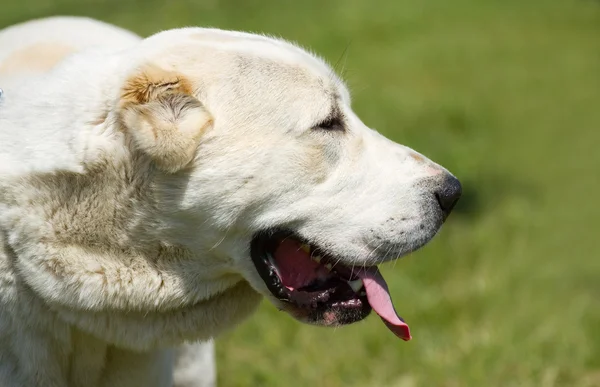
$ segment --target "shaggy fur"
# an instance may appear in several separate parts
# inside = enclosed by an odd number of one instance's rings
[[[114,26],[90,19],[75,17],[54,17],[27,22],[7,28],[0,33],[0,87],[21,81],[25,78],[45,74],[69,55],[94,46],[104,46],[114,48],[126,48],[139,42],[141,38],[130,32]],[[173,381],[175,387],[207,387],[214,386],[216,382],[214,347],[212,340],[202,342],[186,343],[176,348]],[[0,93],[0,104],[2,100],[2,93]]]

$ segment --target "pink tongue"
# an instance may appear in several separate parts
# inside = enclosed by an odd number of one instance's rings
[[[282,284],[292,291],[312,283],[317,278],[326,278],[329,274],[325,267],[315,261],[310,259],[310,255],[303,250],[300,243],[292,239],[286,239],[280,243],[274,253],[273,259],[275,259]]]
[[[367,295],[368,301],[371,306],[390,330],[398,337],[406,341],[411,339],[410,331],[408,326],[397,314],[392,303],[387,284],[377,268],[371,268],[361,271],[356,274],[362,279]]]

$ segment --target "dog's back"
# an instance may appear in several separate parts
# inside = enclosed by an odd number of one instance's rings
[[[126,30],[114,26],[90,19],[78,17],[54,17],[35,20],[8,27],[0,32],[0,78],[12,76],[18,76],[28,73],[42,73],[47,71],[70,54],[85,48],[96,46],[127,47],[138,42],[140,37]]]

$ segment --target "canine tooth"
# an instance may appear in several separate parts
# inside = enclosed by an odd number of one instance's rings
[[[322,259],[322,257],[320,256],[314,256],[312,259],[316,261],[318,263],[320,263]]]
[[[272,268],[279,277],[281,277],[281,276],[277,267],[275,263],[275,261],[271,254],[266,253],[268,254],[266,254],[268,260],[272,267]]]
[[[305,253],[310,254],[310,246],[307,244],[303,244],[302,243],[301,248]]]
[[[361,288],[363,287],[363,283],[361,279],[356,279],[358,280],[348,281],[347,282],[348,284],[352,289],[355,293],[358,293]]]
[[[332,268],[332,264],[328,263],[329,264],[325,264],[325,267],[329,270],[333,269]]]

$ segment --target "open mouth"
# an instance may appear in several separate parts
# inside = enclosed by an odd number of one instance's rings
[[[411,340],[409,328],[395,312],[387,286],[377,267],[350,267],[340,263],[340,258],[332,256],[325,251],[289,231],[274,231],[261,232],[253,238],[251,245],[251,256],[259,274],[272,294],[284,304],[284,309],[301,320],[320,325],[335,326],[352,323],[363,319],[373,310],[377,313],[385,324],[395,335],[404,340]]]

